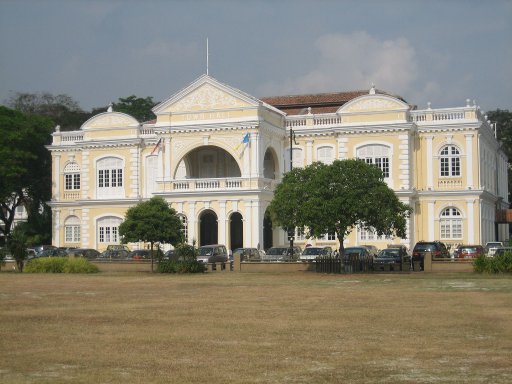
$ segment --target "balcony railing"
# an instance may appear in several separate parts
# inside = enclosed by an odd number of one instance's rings
[[[169,182],[162,180],[160,180],[165,191],[175,192],[184,191],[233,191],[245,189],[260,189],[273,191],[277,184],[277,180],[259,178],[255,179],[245,178],[235,178],[219,178],[197,179],[187,179],[173,180]]]

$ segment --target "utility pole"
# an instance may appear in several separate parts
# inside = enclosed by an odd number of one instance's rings
[[[292,171],[293,167],[293,143],[297,144],[295,140],[295,134],[291,126],[290,128],[290,172]],[[295,232],[295,228],[291,229],[290,230],[289,227],[287,232],[290,244],[290,247],[289,252],[291,252],[290,256],[294,257],[293,256],[293,245]]]

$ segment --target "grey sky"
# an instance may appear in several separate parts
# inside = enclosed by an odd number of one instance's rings
[[[435,107],[464,106],[466,98],[475,99],[483,110],[512,109],[512,0],[430,0],[278,1],[158,1],[0,0],[0,103],[16,92],[38,92],[65,93],[77,100],[83,109],[105,106],[111,101],[134,94],[140,97],[152,96],[156,102],[164,100],[206,72],[206,37],[209,39],[209,73],[217,79],[257,97],[277,95],[368,89],[373,82],[377,88],[400,95],[420,108],[425,108],[428,101]]]

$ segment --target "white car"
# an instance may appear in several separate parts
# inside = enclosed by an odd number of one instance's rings
[[[497,249],[503,247],[503,243],[501,242],[487,242],[485,246],[485,249],[488,257],[493,257],[496,252]]]

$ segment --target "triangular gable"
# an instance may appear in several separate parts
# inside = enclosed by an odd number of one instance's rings
[[[135,127],[139,126],[139,122],[134,118],[127,114],[119,112],[105,112],[97,115],[89,119],[81,126],[81,130],[91,129],[114,128],[118,128]]]
[[[410,107],[409,105],[398,99],[388,95],[378,94],[368,94],[355,98],[348,102],[338,109],[337,114],[351,114],[364,113],[394,111],[407,111]]]
[[[164,101],[153,108],[153,112],[158,116],[160,114],[196,112],[201,111],[213,111],[228,110],[252,107],[256,108],[262,104],[271,109],[275,108],[262,102],[256,98],[246,93],[222,83],[207,75],[203,75],[184,89]]]

